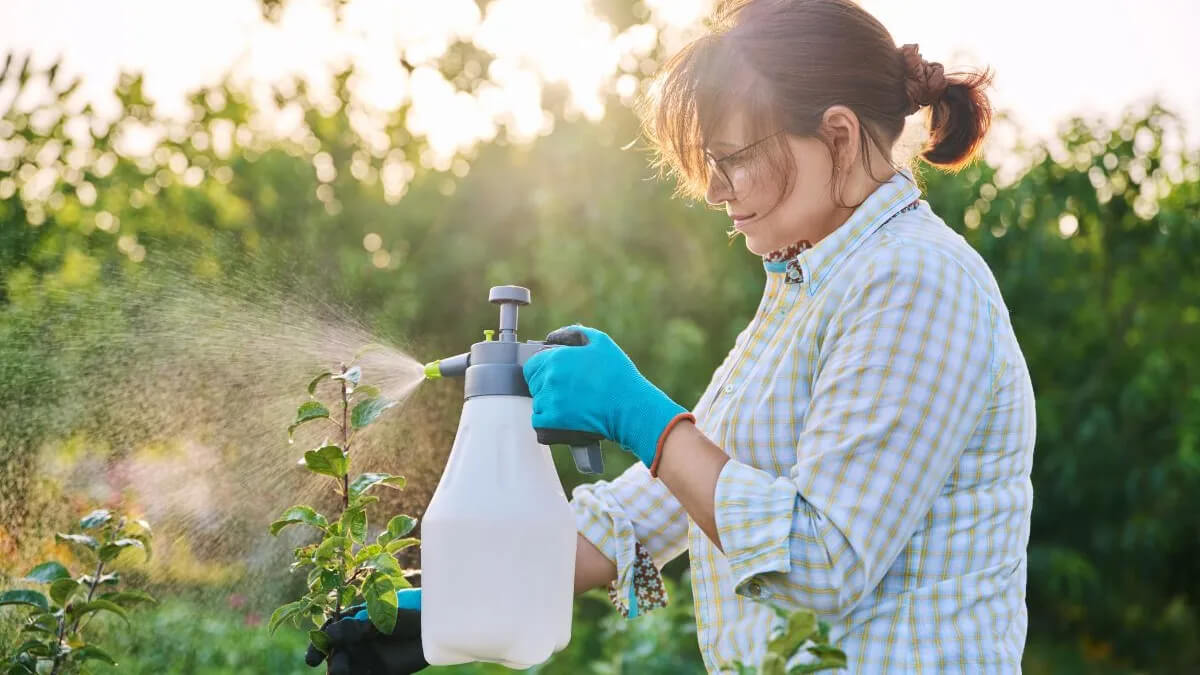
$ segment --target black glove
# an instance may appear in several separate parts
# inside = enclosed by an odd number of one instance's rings
[[[419,671],[429,665],[423,654],[421,636],[420,589],[404,589],[398,593],[399,607],[396,625],[391,634],[383,634],[367,619],[365,605],[358,605],[347,609],[339,617],[329,618],[321,628],[330,638],[329,675],[405,675]],[[318,666],[327,656],[310,643],[304,659],[309,666]]]

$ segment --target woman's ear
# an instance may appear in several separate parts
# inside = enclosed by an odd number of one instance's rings
[[[858,158],[859,150],[859,121],[856,115],[850,108],[840,104],[829,107],[822,115],[821,131],[831,149],[834,172],[843,176]]]

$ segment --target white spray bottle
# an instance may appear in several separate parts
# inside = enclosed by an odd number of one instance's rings
[[[427,364],[424,371],[429,378],[463,375],[465,400],[457,432],[445,470],[421,522],[422,644],[425,659],[434,666],[476,661],[494,662],[520,670],[543,662],[568,644],[571,630],[576,542],[575,520],[551,458],[549,444],[570,444],[577,468],[583,473],[602,473],[603,462],[598,435],[577,431],[531,428],[532,400],[521,367],[537,351],[560,346],[532,340],[522,343],[516,338],[518,306],[530,304],[530,290],[517,286],[500,286],[491,288],[488,301],[500,305],[499,340],[486,329],[484,341],[473,344],[469,352]]]

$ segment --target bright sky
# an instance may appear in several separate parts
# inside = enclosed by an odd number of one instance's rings
[[[428,163],[445,169],[454,150],[493,137],[499,125],[527,139],[549,130],[551,123],[540,112],[540,81],[566,81],[578,113],[594,118],[604,114],[597,91],[630,92],[633,79],[620,73],[638,69],[642,56],[661,32],[669,44],[683,39],[709,4],[704,0],[647,0],[646,23],[621,33],[596,17],[588,0],[493,0],[482,14],[473,0],[350,0],[340,27],[336,27],[323,0],[291,0],[280,26],[262,22],[256,0],[207,0],[201,3],[154,0],[6,0],[0,4],[0,52],[30,50],[40,64],[62,54],[65,72],[84,75],[83,95],[109,111],[115,106],[110,91],[120,68],[144,71],[147,92],[167,115],[183,114],[183,93],[232,69],[239,80],[270,82],[292,72],[308,75],[318,89],[327,65],[353,59],[362,69],[356,87],[365,101],[384,110],[412,99],[411,131],[428,136],[435,152]],[[1051,134],[1060,120],[1074,112],[1116,118],[1126,106],[1157,95],[1186,117],[1192,139],[1200,138],[1200,87],[1194,54],[1200,20],[1200,3],[1195,0],[1091,0],[1087,2],[1013,0],[1003,3],[954,0],[862,0],[889,29],[898,44],[917,41],[925,58],[947,64],[989,64],[998,72],[992,100],[1015,117],[1026,134],[1039,137]],[[454,35],[474,35],[477,45],[497,56],[489,74],[498,84],[475,98],[455,91],[433,68],[418,68],[410,78],[398,65],[400,46],[411,63],[421,63],[437,55]]]

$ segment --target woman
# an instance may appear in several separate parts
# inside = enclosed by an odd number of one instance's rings
[[[930,140],[920,156],[933,165],[955,169],[970,161],[989,127],[988,74],[951,75],[921,58],[915,45],[896,46],[885,27],[849,0],[755,0],[724,4],[711,31],[668,61],[644,107],[646,132],[684,191],[724,206],[749,250],[763,258],[766,280],[758,309],[691,413],[648,381],[606,333],[579,325],[558,330],[585,334],[587,345],[541,351],[524,365],[533,401],[533,426],[600,432],[641,459],[616,480],[581,486],[572,493],[580,530],[575,591],[607,584],[616,607],[630,618],[666,603],[657,570],[684,551],[689,551],[700,650],[708,670],[760,661],[776,617],[770,606],[813,609],[832,625],[831,638],[847,655],[851,672],[1018,672],[1028,623],[1024,601],[1035,413],[1030,378],[996,282],[984,261],[922,201],[910,170],[892,163],[892,150],[908,114],[929,107]]]

